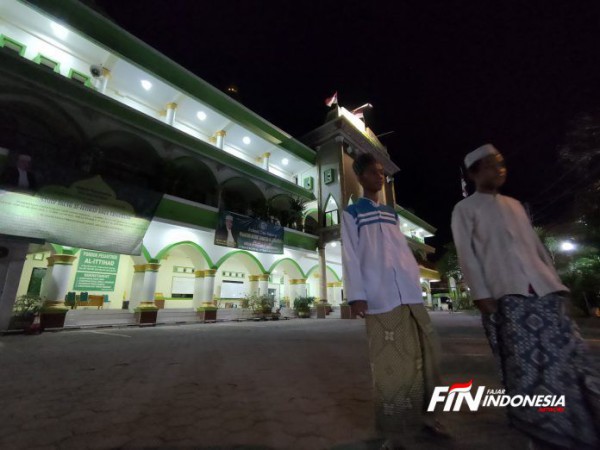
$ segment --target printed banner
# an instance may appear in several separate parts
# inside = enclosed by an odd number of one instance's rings
[[[124,186],[117,182],[113,182],[109,185],[100,175],[88,179],[77,181],[67,187],[58,185],[45,186],[36,192],[29,192],[20,189],[0,188],[0,232],[4,234],[41,239],[56,244],[136,255],[140,255],[143,238],[149,226],[152,215],[162,196],[155,193],[149,193],[131,186]],[[137,194],[148,199],[146,203],[134,201],[135,206],[128,201]]]
[[[219,220],[215,235],[215,245],[225,246],[235,248],[263,253],[283,254],[284,229],[281,225],[268,222],[223,210],[219,212]]]

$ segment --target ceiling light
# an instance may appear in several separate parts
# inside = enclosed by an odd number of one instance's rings
[[[289,164],[289,160],[288,158],[284,158],[283,160],[282,158],[282,164],[286,166]]]
[[[64,39],[68,36],[69,32],[68,29],[63,26],[53,22],[51,22],[51,27],[54,34],[58,37],[62,39]]]
[[[147,91],[151,89],[152,87],[152,83],[150,81],[146,80],[142,80],[141,83],[142,87]]]
[[[204,121],[207,117],[206,113],[202,111],[199,111],[197,114],[197,118],[202,121]]]
[[[336,242],[332,242],[331,245],[331,247],[335,248],[337,245],[337,243]]]
[[[242,140],[244,144],[249,145],[251,143],[251,139],[247,136],[244,136]]]

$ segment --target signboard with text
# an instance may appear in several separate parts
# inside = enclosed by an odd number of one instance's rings
[[[115,290],[116,279],[119,265],[119,254],[101,252],[82,249],[79,254],[77,271],[73,290],[80,291],[111,292]]]

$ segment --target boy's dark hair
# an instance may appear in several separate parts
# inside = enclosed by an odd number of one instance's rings
[[[354,171],[357,176],[361,176],[364,172],[366,168],[378,162],[376,158],[372,154],[368,153],[363,153],[358,156],[353,163],[352,167]]]

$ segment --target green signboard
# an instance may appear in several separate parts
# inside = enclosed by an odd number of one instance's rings
[[[88,250],[81,250],[78,260],[78,266],[73,290],[80,291],[114,292],[119,263],[119,254],[101,252]]]

